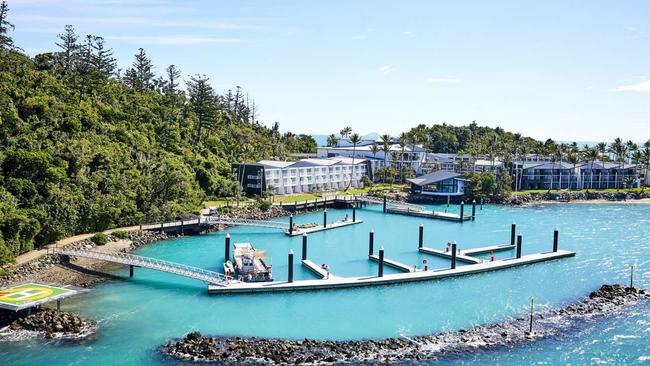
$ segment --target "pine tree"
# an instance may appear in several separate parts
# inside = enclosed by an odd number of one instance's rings
[[[192,77],[187,83],[187,87],[190,100],[191,107],[198,119],[196,129],[195,143],[201,140],[203,130],[211,127],[215,120],[217,107],[215,102],[216,96],[213,88],[209,83],[209,79],[206,75],[196,75]]]
[[[13,31],[15,28],[15,26],[7,20],[9,9],[6,1],[2,1],[0,5],[0,49],[5,50],[11,50],[16,49],[12,38],[8,35],[9,31]]]
[[[115,75],[117,62],[115,58],[113,58],[113,50],[105,48],[104,41],[103,37],[94,36],[93,38],[92,47],[95,52],[93,60],[93,64],[99,75],[106,79],[111,77],[111,76]]]
[[[177,91],[177,88],[179,85],[178,81],[181,75],[180,70],[176,66],[172,64],[166,68],[167,79],[164,91],[166,95],[175,95]]]
[[[78,53],[80,48],[79,44],[77,43],[78,37],[75,33],[73,25],[66,25],[65,28],[64,33],[58,35],[60,42],[56,43],[57,46],[62,49],[60,61],[62,65],[65,72],[69,71],[75,68],[78,57]]]

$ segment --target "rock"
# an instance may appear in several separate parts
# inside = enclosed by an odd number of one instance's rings
[[[477,350],[520,343],[554,335],[584,323],[584,319],[607,315],[638,299],[645,299],[649,297],[643,290],[617,285],[604,285],[579,303],[571,304],[561,309],[549,310],[536,315],[534,325],[534,334],[528,334],[528,317],[521,317],[493,324],[455,331],[415,337],[409,339],[393,338],[378,340],[350,341],[325,341],[305,339],[298,340],[230,337],[207,337],[198,332],[189,333],[183,339],[166,343],[160,350],[170,358],[185,361],[236,364],[297,364],[368,363],[372,364],[397,362],[408,363],[416,361],[433,359],[446,355],[456,355]],[[435,347],[422,347],[428,345]]]

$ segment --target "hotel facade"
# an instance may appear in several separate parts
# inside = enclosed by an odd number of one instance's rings
[[[363,187],[362,176],[371,176],[372,172],[369,161],[365,159],[354,159],[354,165],[351,158],[337,156],[339,157],[304,159],[292,162],[288,161],[263,160],[256,163],[234,164],[232,166],[234,176],[242,186],[246,194],[260,194],[270,191],[274,194],[284,194],[303,193],[343,189],[350,187]]]

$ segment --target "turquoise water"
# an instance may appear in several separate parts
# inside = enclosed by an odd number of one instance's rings
[[[560,306],[580,298],[606,282],[628,282],[630,263],[637,266],[636,284],[650,288],[650,205],[593,205],[564,204],[524,208],[485,206],[475,221],[462,224],[382,214],[378,205],[356,211],[363,224],[312,234],[309,238],[309,257],[315,262],[328,264],[334,275],[349,276],[375,274],[378,266],[367,260],[368,231],[375,230],[375,247],[385,246],[386,257],[414,265],[426,257],[433,268],[449,266],[448,260],[417,254],[418,225],[425,223],[425,245],[442,248],[447,241],[456,239],[461,249],[509,242],[510,222],[515,221],[523,235],[524,254],[551,250],[553,227],[560,228],[560,248],[577,251],[577,257],[484,274],[443,280],[381,287],[292,293],[216,296],[207,294],[203,283],[163,273],[137,268],[133,279],[128,279],[127,268],[117,267],[114,272],[124,278],[107,282],[91,292],[65,302],[63,307],[100,321],[100,330],[95,338],[80,344],[38,341],[0,342],[0,363],[15,365],[47,365],[173,364],[157,355],[157,346],[195,329],[207,334],[273,337],[336,339],[375,338],[425,334],[497,321],[526,312],[531,295],[540,306]],[[525,345],[468,355],[460,359],[442,360],[441,364],[460,362],[473,365],[494,364],[627,364],[650,362],[650,305],[646,304],[631,309],[624,315],[589,324],[560,338],[549,339]],[[224,232],[161,241],[139,250],[138,254],[179,262],[210,269],[218,269],[223,260]],[[286,257],[290,248],[300,257],[301,237],[289,238],[276,230],[238,227],[229,230],[234,242],[249,242],[268,253],[277,279],[286,279]],[[322,221],[322,213],[312,213],[296,217],[297,223]],[[341,219],[350,211],[329,209],[328,220]],[[314,278],[295,261],[296,278]]]

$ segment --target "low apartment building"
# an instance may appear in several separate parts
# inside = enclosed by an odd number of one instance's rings
[[[316,158],[304,159],[292,162],[286,161],[263,160],[256,163],[236,164],[232,165],[234,176],[240,183],[247,194],[261,194],[267,191],[271,191],[275,194],[287,194],[342,189],[350,187],[361,187],[363,184],[361,180],[363,176],[372,174],[369,161],[365,159],[353,159],[345,157],[333,157],[331,158]]]

